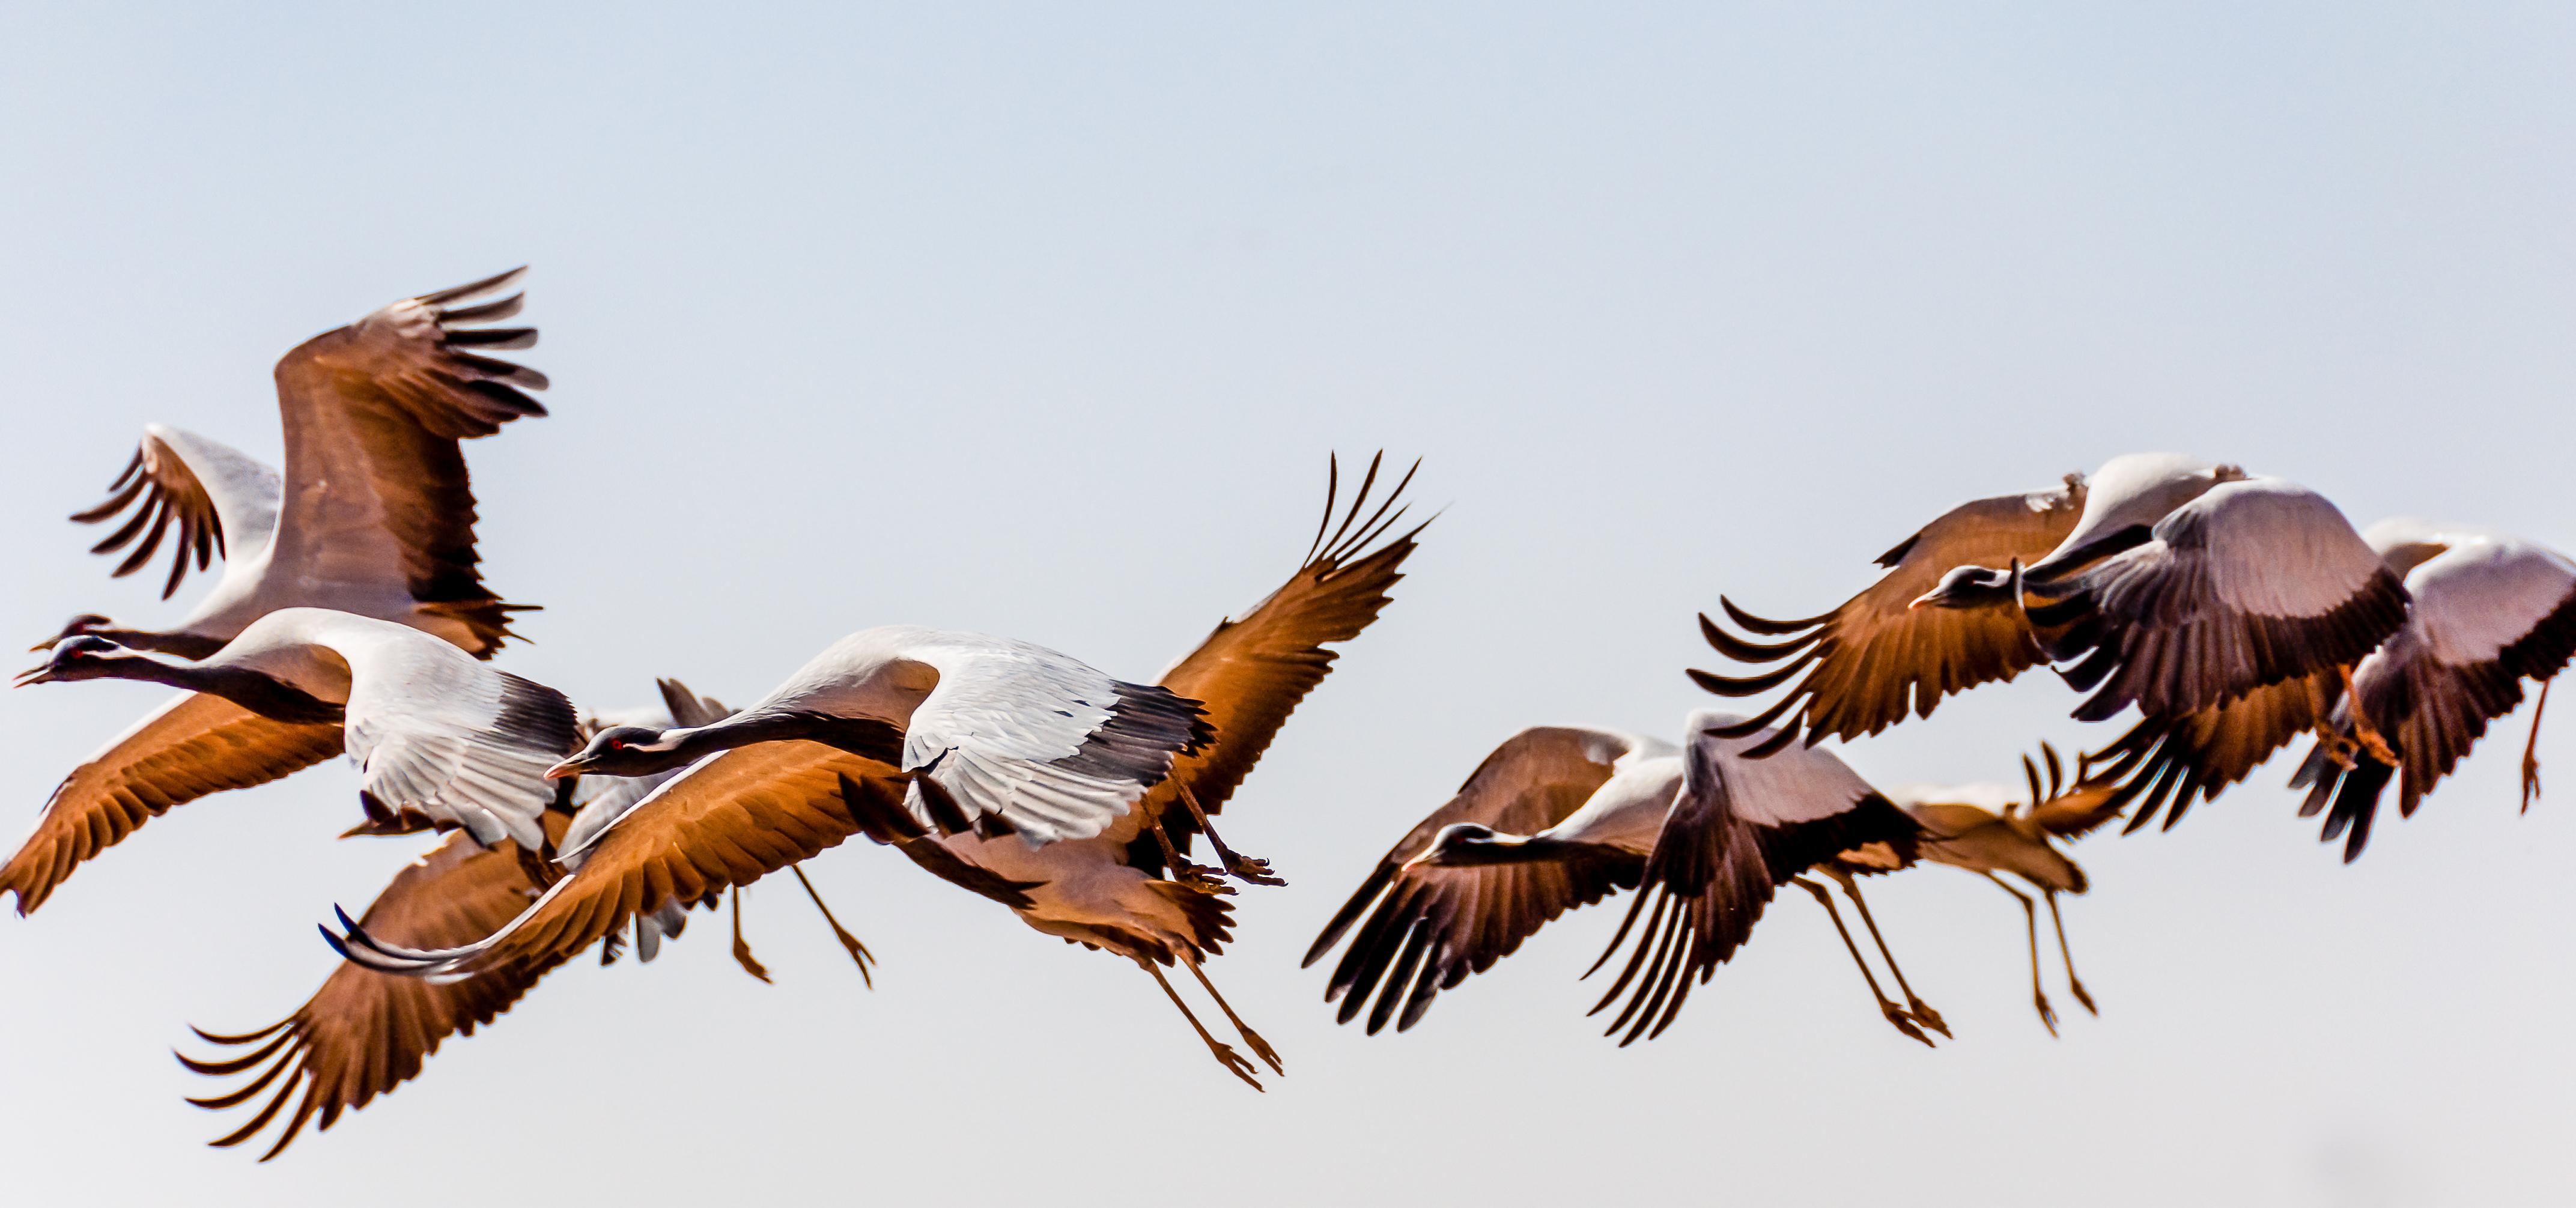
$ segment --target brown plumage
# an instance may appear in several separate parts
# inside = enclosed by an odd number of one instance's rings
[[[2025,755],[2023,766],[2030,794],[2027,802],[2005,802],[1997,809],[1970,799],[1972,794],[1956,790],[1927,790],[1914,794],[1902,806],[1925,830],[1917,846],[1921,861],[1946,865],[1982,875],[2019,901],[2025,911],[2035,1010],[2052,1035],[2056,1034],[2056,1014],[2041,986],[2035,902],[1998,874],[2009,873],[2027,882],[2047,899],[2071,992],[2088,1012],[2099,1014],[2092,998],[2075,973],[2056,897],[2059,893],[2082,894],[2090,888],[2085,872],[2056,845],[2091,832],[2119,815],[2125,799],[2108,778],[2080,780],[2070,787],[2065,782],[2063,765],[2053,747],[2042,745],[2048,771],[2044,788],[2038,765]]]
[[[1722,597],[1720,603],[1734,623],[1755,635],[1790,638],[1769,644],[1740,638],[1702,615],[1703,636],[1722,654],[1744,664],[1787,664],[1750,677],[1728,677],[1694,669],[1688,674],[1706,690],[1729,698],[1759,695],[1806,673],[1773,705],[1729,732],[1737,735],[1779,724],[1778,744],[1802,738],[1811,744],[1829,735],[1848,740],[1879,732],[1913,714],[1927,717],[1943,697],[1989,682],[2008,681],[2043,660],[2024,617],[2008,597],[1979,608],[1910,608],[1955,567],[2032,561],[2050,552],[2072,530],[2085,505],[2086,489],[2083,476],[2070,474],[2060,489],[1975,500],[1952,509],[1876,560],[1887,573],[1830,613],[1788,622],[1757,617]]]
[[[140,499],[141,504],[124,524],[92,547],[92,554],[111,554],[142,538],[112,573],[116,578],[128,575],[150,562],[174,520],[177,526],[174,557],[161,594],[165,600],[174,594],[193,564],[204,571],[218,553],[229,557],[226,538],[214,501],[203,481],[160,433],[147,431],[128,466],[110,486],[108,500],[69,518],[78,523],[97,523],[109,519]]]
[[[2113,783],[2111,808],[2128,811],[2127,832],[2143,829],[2163,813],[2165,829],[2175,825],[2195,801],[2210,801],[2248,776],[2275,753],[2324,724],[2342,693],[2342,667],[2333,667],[2253,690],[2215,706],[2178,717],[2144,717],[2103,750],[2080,757],[2084,780]]]
[[[1171,774],[1101,834],[1034,847],[1005,831],[930,827],[904,807],[907,788],[935,798],[940,787],[894,763],[805,740],[769,741],[729,750],[692,769],[636,808],[589,849],[581,869],[549,890],[528,912],[483,941],[439,951],[386,951],[384,942],[356,928],[340,944],[354,960],[424,973],[463,972],[578,949],[637,914],[739,885],[861,833],[896,845],[928,871],[1005,905],[1040,931],[1128,956],[1162,982],[1161,965],[1181,963],[1215,994],[1198,964],[1226,940],[1228,914],[1220,883],[1194,867],[1168,868],[1163,842],[1187,835],[1232,794],[1289,713],[1333,663],[1321,645],[1354,637],[1384,606],[1418,528],[1370,548],[1403,515],[1400,507],[1361,515],[1369,489],[1365,483],[1340,528],[1322,538],[1289,582],[1244,616],[1223,624],[1166,675],[1165,687],[1205,701],[1212,747],[1180,756]],[[1231,1070],[1258,1088],[1248,1066],[1190,1017],[1191,1024]],[[1267,881],[1267,868],[1218,847],[1235,876]],[[1279,1063],[1219,997],[1216,1001],[1265,1061]]]
[[[1609,782],[1621,760],[1667,750],[1608,731],[1567,727],[1535,727],[1516,735],[1489,754],[1448,802],[1434,810],[1393,846],[1316,938],[1301,965],[1312,966],[1368,915],[1327,985],[1326,1001],[1340,1000],[1339,1022],[1350,1023],[1375,999],[1366,1029],[1374,1035],[1392,1020],[1401,1032],[1419,1022],[1439,992],[1456,988],[1470,975],[1487,971],[1545,925],[1568,911],[1601,901],[1620,888],[1633,888],[1645,862],[1643,854],[1604,846],[1571,845],[1547,859],[1455,866],[1416,862],[1443,829],[1471,823],[1508,836],[1536,835],[1567,820]],[[1657,785],[1668,800],[1670,785]]]
[[[75,769],[55,790],[31,835],[0,870],[0,892],[14,892],[19,914],[31,914],[75,868],[176,804],[209,794],[266,783],[341,754],[345,735],[338,724],[296,724],[266,719],[219,697],[191,692],[169,702]]]
[[[482,976],[441,984],[340,963],[315,995],[287,1018],[254,1032],[230,1036],[194,1029],[204,1042],[249,1053],[178,1058],[188,1069],[213,1077],[245,1076],[248,1080],[227,1092],[188,1100],[202,1107],[224,1109],[259,1100],[262,1107],[241,1127],[210,1143],[221,1148],[243,1144],[281,1118],[285,1121],[261,1161],[282,1153],[309,1121],[327,1131],[344,1111],[358,1109],[416,1076],[445,1039],[490,1023],[565,959],[569,952],[493,969]],[[362,916],[369,931],[405,945],[442,946],[468,942],[501,927],[526,907],[538,893],[513,842],[486,849],[459,832],[398,873]],[[569,816],[555,811],[544,819],[549,843],[560,839]]]

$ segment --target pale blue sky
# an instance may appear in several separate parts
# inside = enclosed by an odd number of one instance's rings
[[[1294,882],[1240,898],[1242,941],[1212,971],[1290,1063],[1267,1097],[1232,1084],[1134,968],[1057,943],[865,844],[817,860],[814,876],[885,963],[869,994],[790,884],[755,887],[749,926],[778,986],[736,972],[710,923],[649,968],[574,966],[412,1083],[265,1167],[199,1145],[232,1124],[179,1102],[208,1088],[169,1059],[187,1023],[238,1031],[284,1015],[332,966],[311,925],[370,897],[413,846],[329,840],[357,812],[344,766],[175,811],[85,870],[33,920],[0,919],[0,1167],[27,1202],[450,1203],[461,1193],[666,1202],[986,1199],[1566,1203],[1629,1195],[1810,1203],[2563,1203],[2576,1057],[2567,1041],[2570,800],[2512,810],[2523,717],[2348,869],[2294,816],[2285,760],[2171,833],[2088,842],[2096,892],[2067,906],[2077,958],[2105,1011],[2051,1042],[2027,1009],[2018,909],[1988,885],[1943,868],[1897,876],[1872,895],[1911,974],[1960,1037],[1928,1053],[1878,1022],[1820,912],[1789,900],[1662,1041],[1616,1052],[1580,1015],[1611,911],[1577,913],[1397,1038],[1334,1027],[1298,954],[1379,852],[1517,727],[1563,721],[1676,732],[1706,652],[1690,619],[1722,592],[1769,613],[1817,612],[1869,580],[1868,559],[1957,498],[2041,484],[2132,448],[2185,448],[2320,487],[2361,523],[2399,510],[2500,525],[2568,549],[2576,304],[2576,20],[2562,6],[2138,5],[1235,8],[1100,6],[705,14],[640,6],[7,11],[0,43],[0,346],[12,440],[0,445],[0,635],[33,640],[78,610],[167,618],[148,575],[112,583],[63,514],[93,502],[149,419],[275,451],[268,364],[292,343],[391,299],[527,262],[553,416],[472,446],[491,583],[544,606],[504,665],[604,706],[643,701],[656,674],[742,701],[845,631],[900,620],[1016,634],[1143,677],[1284,576],[1309,537],[1327,450],[1423,455],[1422,497],[1448,504],[1389,612],[1293,723],[1229,814],[1228,835]],[[1985,690],[1847,753],[1881,783],[2006,777],[2036,738],[2098,745],[2046,676]],[[1,798],[29,817],[64,770],[156,699],[139,685],[0,692]],[[2576,780],[2576,730],[2542,740],[2563,795]]]

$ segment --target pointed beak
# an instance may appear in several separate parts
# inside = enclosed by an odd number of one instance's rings
[[[63,640],[63,635],[59,634],[48,638],[28,648],[29,652],[43,652],[50,651]]]
[[[543,774],[546,780],[557,780],[582,775],[583,767],[579,755],[562,761],[551,767]]]
[[[1910,611],[1940,604],[1947,598],[1944,593],[1939,587],[1908,602],[1906,607]]]
[[[52,682],[55,678],[53,665],[47,663],[18,673],[12,680],[13,687],[23,687],[46,682]]]

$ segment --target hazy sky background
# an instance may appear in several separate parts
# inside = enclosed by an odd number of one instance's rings
[[[0,918],[0,1169],[22,1203],[453,1204],[460,1195],[650,1202],[875,1200],[1582,1203],[1614,1196],[1755,1203],[2563,1203],[2576,1196],[2567,853],[2576,841],[2576,719],[2542,738],[2555,794],[2517,818],[2513,776],[2528,709],[2349,869],[2294,815],[2287,757],[2172,832],[2086,842],[2096,891],[2066,907],[2079,965],[2104,1010],[2051,1041],[2028,1008],[2019,909],[1971,875],[1927,867],[1872,894],[1910,975],[1959,1035],[1931,1053],[1880,1023],[1820,911],[1787,899],[1662,1041],[1616,1051],[1581,1014],[1612,910],[1576,913],[1398,1037],[1333,1026],[1303,948],[1383,849],[1520,726],[1583,721],[1674,734],[1711,660],[1691,621],[1722,592],[1774,616],[1821,611],[1871,579],[1870,558],[1957,499],[2044,484],[2125,450],[2190,449],[2321,488],[2359,524],[2399,511],[2494,524],[2573,548],[2576,20],[2562,5],[1690,6],[1621,9],[1057,6],[761,15],[457,5],[267,12],[9,10],[0,40],[0,347],[10,439],[0,445],[0,636],[32,641],[78,610],[166,621],[154,574],[113,582],[64,514],[94,502],[152,419],[276,455],[270,363],[292,344],[388,301],[527,262],[553,416],[471,445],[489,582],[536,613],[501,664],[605,707],[645,701],[658,674],[741,703],[848,630],[908,621],[1018,635],[1143,678],[1282,579],[1308,542],[1329,451],[1425,457],[1419,497],[1446,505],[1390,610],[1297,716],[1227,815],[1226,834],[1293,882],[1239,897],[1241,942],[1211,972],[1290,1064],[1265,1097],[1227,1078],[1133,966],[1069,947],[861,842],[814,861],[814,878],[884,963],[868,993],[789,880],[755,886],[746,919],[775,987],[745,978],[708,920],[652,966],[575,964],[397,1092],[265,1165],[200,1144],[240,1122],[180,1102],[213,1086],[170,1060],[188,1025],[245,1031],[287,1014],[333,966],[312,925],[369,899],[419,843],[330,839],[359,815],[345,764],[176,810],[86,868],[34,919]],[[2067,720],[2074,694],[2039,674],[1977,693],[1846,753],[1879,783],[2004,778],[2043,735],[2071,751],[2117,733]],[[24,821],[71,765],[163,695],[141,684],[0,691],[1,795]]]

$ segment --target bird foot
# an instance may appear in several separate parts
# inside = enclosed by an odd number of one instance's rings
[[[1905,1012],[1927,1027],[1941,1034],[1946,1039],[1953,1037],[1941,1015],[1927,1004],[1917,999],[1910,999]]]
[[[1923,1043],[1928,1047],[1937,1047],[1936,1043],[1920,1029],[1905,1009],[1891,1002],[1882,1002],[1882,1012],[1885,1019],[1901,1033]]]
[[[1242,1038],[1255,1054],[1276,1073],[1284,1076],[1284,1064],[1274,1049],[1256,1032],[1248,1027],[1239,1027],[1239,1031]]]
[[[1275,874],[1269,861],[1245,856],[1229,851],[1221,852],[1225,873],[1247,883],[1268,886],[1285,886],[1287,882]]]
[[[2044,1026],[2053,1038],[2058,1037],[2057,1018],[2052,1005],[2043,993],[2034,993],[2034,1005]]]
[[[1266,1093],[1266,1088],[1257,1080],[1255,1067],[1230,1046],[1210,1038],[1207,1042],[1212,1053],[1226,1069],[1255,1090]]]
[[[1184,861],[1172,867],[1168,875],[1169,879],[1208,893],[1231,895],[1237,892],[1235,887],[1225,881],[1225,869]]]
[[[2539,764],[2533,752],[2526,750],[2521,769],[2521,800],[2520,811],[2526,813],[2532,801],[2542,793],[2539,772]]]
[[[763,964],[754,957],[747,943],[738,937],[734,941],[732,951],[734,957],[746,972],[765,984],[774,984],[768,971]]]
[[[2073,979],[2070,975],[2070,991],[2088,1013],[2098,1017],[2099,1013],[2095,1003],[2080,981]]]

